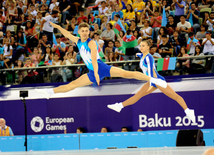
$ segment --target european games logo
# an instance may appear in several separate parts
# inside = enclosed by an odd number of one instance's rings
[[[38,132],[42,131],[42,130],[44,127],[44,122],[42,118],[38,116],[37,116],[32,119],[30,125],[31,123],[31,128],[34,132]]]

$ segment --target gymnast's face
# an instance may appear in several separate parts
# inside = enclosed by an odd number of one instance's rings
[[[89,33],[89,28],[87,27],[83,27],[79,29],[78,32],[80,34],[80,38],[84,40],[88,39]]]
[[[141,42],[140,45],[140,50],[143,54],[144,53],[149,51],[149,47],[147,43],[145,42]]]

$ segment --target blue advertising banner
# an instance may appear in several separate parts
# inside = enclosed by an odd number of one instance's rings
[[[33,99],[27,100],[27,104],[28,134],[32,135],[37,134],[49,134],[64,133],[65,129],[69,133],[75,133],[78,127],[82,127],[86,129],[86,132],[100,132],[101,128],[105,126],[109,129],[110,132],[119,132],[124,125],[132,131],[136,131],[140,128],[145,131],[160,130],[194,129],[207,129],[214,128],[213,117],[214,119],[214,102],[213,104],[214,96],[214,90],[209,90],[207,91],[195,91],[179,92],[179,93],[187,103],[190,109],[194,109],[196,116],[196,124],[191,123],[189,119],[187,119],[183,110],[175,101],[169,98],[162,93],[153,93],[141,99],[134,105],[126,107],[119,113],[116,112],[107,108],[107,104],[123,101],[133,95],[119,95],[97,96],[79,97],[57,98],[52,98],[48,100],[44,99]],[[7,125],[11,127],[15,135],[24,135],[24,112],[23,103],[19,100],[15,100],[11,101],[0,101],[0,117],[5,118]]]

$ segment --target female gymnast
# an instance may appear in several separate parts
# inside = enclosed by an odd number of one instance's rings
[[[171,98],[178,102],[180,105],[184,110],[188,118],[193,122],[195,122],[195,117],[194,110],[190,110],[187,106],[183,98],[174,91],[168,84],[166,88],[164,88],[160,87],[154,84],[151,85],[151,87],[148,81],[141,89],[140,91],[139,91],[133,96],[126,100],[126,101],[109,105],[107,105],[107,107],[118,112],[119,112],[125,107],[131,105],[135,103],[141,98],[151,93],[158,88],[161,91],[166,95]],[[149,52],[150,48],[150,42],[146,40],[144,41],[142,41],[140,45],[140,51],[143,53],[138,53],[135,55],[141,58],[140,62],[140,66],[144,74],[145,74],[151,77],[155,77],[160,79],[165,80],[164,77],[160,76],[156,70],[153,57]]]
[[[58,29],[65,37],[76,43],[79,49],[80,53],[81,56],[86,65],[89,70],[89,73],[83,75],[77,79],[73,81],[68,84],[60,86],[55,88],[47,89],[35,89],[36,91],[46,98],[49,99],[50,96],[56,93],[61,93],[70,91],[78,87],[87,86],[85,85],[90,85],[93,83],[97,83],[98,86],[101,80],[106,77],[119,77],[131,79],[132,78],[139,80],[143,80],[150,81],[151,84],[155,84],[160,86],[161,87],[166,88],[168,84],[164,80],[156,78],[150,77],[140,72],[136,72],[126,71],[122,69],[116,67],[110,66],[102,62],[99,56],[98,52],[98,48],[96,42],[89,38],[89,25],[86,23],[80,23],[78,33],[80,34],[80,38],[78,37],[73,36],[70,32],[64,29],[60,26],[51,22],[50,23],[53,27]]]

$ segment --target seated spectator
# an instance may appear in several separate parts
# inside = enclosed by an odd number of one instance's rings
[[[143,130],[142,129],[138,129],[137,132],[142,132]]]
[[[6,17],[5,22],[6,27],[6,31],[9,31],[13,34],[15,34],[15,29],[14,25],[15,25],[14,21],[14,17],[13,16],[8,14]]]
[[[142,11],[139,21],[138,19],[139,23],[137,25],[140,27],[144,27],[144,23],[147,18],[145,13],[143,12]]]
[[[46,49],[45,54],[41,54],[41,50],[40,53],[40,60],[44,62],[45,65],[52,65],[52,60],[53,56],[52,51],[50,46],[46,46]]]
[[[135,30],[140,31],[139,27],[137,27],[137,22],[136,24],[135,20],[131,20],[130,24],[131,22],[129,29],[134,32]]]
[[[76,131],[76,133],[80,133],[78,134],[83,133],[84,133],[84,129],[82,127],[78,127]]]
[[[23,34],[23,32],[19,30],[18,33],[17,38],[15,44],[16,49],[15,47],[16,51],[16,52],[14,60],[18,60],[20,57],[21,56],[22,56],[22,60],[21,58],[22,62],[24,59],[24,55],[23,55],[24,53],[26,57],[27,55],[27,51],[25,50],[26,44],[27,43],[26,38]]]
[[[105,127],[102,127],[101,129],[101,133],[107,133],[108,131],[109,130]]]
[[[162,36],[163,35],[165,34],[167,37],[167,43],[169,41],[169,37],[168,32],[166,27],[160,27],[159,32],[159,34],[157,38],[157,45],[161,45],[163,43]]]
[[[63,58],[65,54],[66,50],[66,46],[64,42],[61,41],[61,36],[57,35],[56,38],[57,45],[53,45],[52,47],[52,51],[53,53],[58,52],[60,57],[62,58],[59,60],[63,60]]]
[[[124,19],[127,24],[130,25],[129,22],[134,19],[135,19],[135,13],[131,5],[129,3],[126,7],[126,10],[124,14]]]
[[[160,53],[161,57],[166,58],[167,57],[171,57],[172,55],[172,46],[168,43],[167,38],[167,36],[166,35],[162,35],[162,38],[163,42],[159,47],[159,55]]]
[[[188,33],[192,32],[191,31],[191,26],[190,22],[186,21],[186,19],[184,15],[181,15],[180,17],[180,21],[177,25],[176,30],[178,31],[181,38],[186,38],[186,42],[188,39]]]
[[[61,68],[54,68],[52,69],[51,78],[51,82],[62,82],[63,80],[63,76],[66,76],[64,72]],[[60,58],[58,53],[55,53],[53,57],[53,60],[52,65],[54,66],[58,66],[62,65],[62,61],[58,59]]]
[[[101,25],[101,31],[103,31],[107,29],[106,27],[108,22],[108,17],[107,16],[103,16],[103,21]]]
[[[177,55],[178,55],[180,51],[180,47],[183,46],[184,46],[183,39],[180,38],[178,34],[178,31],[174,31],[172,36],[170,38],[170,42],[172,46],[172,47],[174,50],[174,51],[173,55],[177,57]]]
[[[153,34],[153,39],[158,37],[158,33],[161,26],[162,20],[162,16],[160,16],[158,10],[155,10],[154,15],[151,19],[150,25],[152,26],[154,35]]]
[[[38,38],[37,33],[35,28],[31,23],[30,21],[27,21],[26,26],[25,33],[28,44],[28,46],[31,50],[32,49],[38,45]]]
[[[52,42],[50,40],[49,42],[46,34],[43,34],[42,37],[43,38],[39,40],[39,42],[38,46],[41,46],[42,52],[42,54],[44,54],[46,50],[46,49],[47,46],[51,46]]]
[[[40,10],[37,14],[35,26],[36,30],[39,31],[41,27],[40,27],[42,23],[43,18],[42,15],[42,14]]]
[[[6,35],[3,40],[3,45],[5,45],[6,39],[8,39],[11,46],[13,47],[15,42],[14,39],[15,38],[11,36],[11,34],[10,30],[7,30],[6,33]]]
[[[212,32],[211,31],[207,31],[206,36],[206,37],[207,38],[203,39],[202,46],[204,46],[204,47],[203,51],[204,55],[213,55],[214,53],[214,39],[212,38],[211,37]]]
[[[71,21],[70,22],[68,20],[66,20],[66,23],[67,23],[66,27],[65,28],[66,30],[71,31],[71,33],[73,33],[73,31],[75,30],[75,27],[77,23],[77,21],[76,21],[76,17],[73,16],[71,19]],[[70,23],[71,22],[71,23]]]
[[[138,31],[137,29],[133,31],[133,35],[138,41],[139,36],[140,38],[139,29]]]
[[[200,27],[201,31],[197,32],[195,38],[200,41],[202,42],[202,40],[206,38],[206,36],[207,26],[202,24]]]
[[[106,1],[102,1],[101,3],[101,7],[99,9],[99,15],[105,15],[107,10],[108,10],[108,7],[106,7]]]
[[[14,136],[12,129],[8,126],[7,127],[6,122],[4,118],[0,118],[0,131],[1,135],[0,136]]]
[[[26,4],[25,6],[22,0],[20,0],[18,1],[18,5],[17,8],[19,13],[19,8],[21,10],[23,14],[26,14],[27,8]]]
[[[186,5],[185,1],[181,0],[173,0],[173,4],[172,2],[171,7],[175,7],[175,18],[174,16],[175,21],[174,21],[176,25],[178,23],[181,16],[182,15],[184,15],[184,10]]]
[[[200,14],[200,13],[197,9],[196,11],[196,6],[195,2],[191,2],[191,8],[187,14],[187,19],[189,19],[190,15],[191,14],[192,14],[193,26],[193,30],[194,36],[200,28],[199,19],[198,21]]]
[[[101,49],[103,49],[104,43],[105,42],[101,39],[100,38],[98,33],[94,33],[94,36],[93,37],[95,41],[97,41],[98,44]]]
[[[51,13],[54,7],[58,7],[59,6],[59,2],[56,1],[58,0],[52,0],[52,2],[49,7],[49,12]]]
[[[157,7],[153,6],[154,5],[150,2],[152,1],[147,1],[145,6],[146,6],[143,11],[146,15],[147,13],[149,17],[153,16],[154,14],[154,12],[156,8]]]
[[[35,65],[38,65],[40,63],[41,59],[42,50],[37,48],[38,47],[34,47],[33,53],[30,57],[32,61]]]
[[[185,72],[189,70],[190,64],[190,60],[186,58],[182,59],[178,59],[178,61],[176,65],[176,70],[179,71],[180,71],[180,75],[183,75],[183,72]],[[178,56],[179,57],[189,57],[189,54],[188,56],[187,51],[185,47],[181,47],[180,52]]]
[[[187,50],[189,55],[194,55],[195,53],[195,47],[198,45],[200,45],[200,43],[197,39],[196,40],[194,35],[191,31],[189,34],[189,40],[187,42]]]
[[[70,13],[71,3],[70,1],[66,0],[60,0],[58,7],[59,5],[59,9],[62,15],[62,19],[61,23],[64,24],[65,24],[67,17]]]
[[[127,127],[122,127],[121,132],[128,132],[129,131]]]
[[[82,21],[83,20],[85,20],[88,24],[88,19],[85,15],[84,17],[84,10],[80,10],[79,13],[80,17],[77,18],[77,22],[78,20],[77,24],[79,25]]]
[[[35,6],[31,4],[29,4],[29,10],[28,8],[27,13],[32,15],[34,20],[36,19],[37,13]]]
[[[3,11],[0,11],[0,23],[2,24],[2,28],[5,22],[5,18],[6,19],[4,15],[3,17]]]
[[[119,40],[116,40],[115,43],[115,47],[116,47],[115,51],[115,55],[116,61],[122,61],[123,59],[122,55],[123,56],[125,56],[125,49],[121,47],[121,44]]]
[[[53,60],[52,65],[57,66],[58,66],[62,65],[62,61],[58,59],[60,58],[59,55],[60,54],[55,53],[54,55],[54,59]]]
[[[48,6],[47,5],[43,3],[43,4],[40,5],[40,9],[39,10],[42,14],[42,16],[46,16],[44,15],[49,12],[46,11],[48,10]],[[53,12],[54,11],[58,11],[59,13],[59,7],[54,7],[52,10],[51,15]]]
[[[145,7],[145,2],[142,1],[141,0],[135,0],[134,4],[132,6],[134,11],[137,12],[136,15],[137,16],[137,20],[139,20],[140,18],[139,14],[144,10]],[[139,13],[139,14],[138,13]]]
[[[68,49],[64,57],[63,65],[70,65],[75,63],[76,62],[76,58],[77,54],[74,50],[72,45],[71,44],[68,48]]]
[[[172,35],[175,30],[175,29],[177,25],[174,23],[174,19],[172,15],[169,15],[168,17],[168,21],[169,21],[166,26],[166,27],[168,31],[169,35]]]
[[[205,71],[205,60],[203,59],[197,58],[199,59],[193,59],[191,65],[190,63],[191,74],[197,74],[204,73]],[[203,54],[200,46],[198,44],[195,48],[195,56],[204,56],[204,54]]]
[[[156,46],[152,46],[151,48],[150,46],[150,53],[153,57],[154,58],[161,58],[161,56],[157,51],[157,47]]]
[[[109,55],[110,52],[114,52],[113,53],[115,52],[114,41],[110,40],[108,41],[108,45],[105,49],[105,52],[104,53],[106,56]]]
[[[3,32],[0,31],[0,61],[4,60],[3,59],[4,50],[3,49],[3,38],[4,40]]]
[[[150,22],[147,20],[145,20],[144,23],[144,29],[143,27],[140,31],[142,38],[143,39],[147,39],[148,37],[152,37],[152,28],[148,25],[150,25]]]
[[[18,80],[17,78],[19,85],[21,83],[24,77],[24,71],[22,70],[18,70],[17,74],[18,76]],[[18,60],[17,62],[17,66],[14,67],[16,68],[22,68],[24,66],[22,60]]]
[[[106,62],[111,62],[116,61],[115,55],[114,52],[111,51],[109,52],[108,53],[105,58],[106,58]],[[113,65],[114,65],[114,64],[113,63]]]
[[[94,24],[94,30],[92,31],[90,31],[90,37],[91,37],[95,34],[93,33],[98,33],[99,35],[99,37],[102,33],[103,32],[99,29],[99,25],[98,24]]]
[[[13,49],[9,42],[9,39],[5,39],[5,43],[3,47],[4,48],[4,52],[3,56],[4,64],[6,67],[7,68],[11,68],[9,67],[11,62],[13,53]]]
[[[126,9],[127,4],[128,5],[132,5],[132,0],[120,0],[119,3],[120,10],[122,10]]]
[[[27,6],[30,7],[30,4],[34,6],[35,6],[35,8],[37,11],[39,7],[39,3],[36,2],[36,0],[31,0],[31,3]],[[42,1],[43,0],[41,0],[41,1]]]
[[[8,8],[7,15],[15,17],[19,16],[18,15],[18,11],[16,7],[16,6],[12,0],[10,3],[10,7]]]
[[[35,24],[35,20],[33,19],[33,15],[32,14],[28,14],[28,20],[26,21],[30,21],[30,22],[32,26],[32,28]],[[22,24],[24,25],[25,26],[26,26],[26,22]]]
[[[114,20],[114,16],[117,14],[121,17],[119,18],[123,18],[123,13],[124,12],[120,11],[119,5],[116,3],[114,6],[115,11],[112,13],[111,20]]]
[[[210,16],[208,12],[205,13],[205,18],[203,24],[208,26],[208,30],[212,31],[213,30],[214,16],[214,12],[212,12],[211,11]]]
[[[114,42],[115,38],[115,34],[113,30],[112,29],[112,24],[108,23],[106,27],[107,29],[105,31],[104,30],[100,36],[101,39],[105,41],[113,40]]]
[[[166,17],[170,16],[169,15],[170,7],[169,5],[168,7],[167,0],[159,0],[159,13],[161,13],[162,15],[163,9],[164,7],[165,9]]]
[[[39,73],[33,70],[27,70],[27,74],[23,79],[21,83],[22,84],[37,83],[38,81],[38,77],[37,76],[38,74]],[[27,68],[36,67],[34,63],[32,63],[31,58],[27,58],[26,61],[26,63],[23,68]]]

